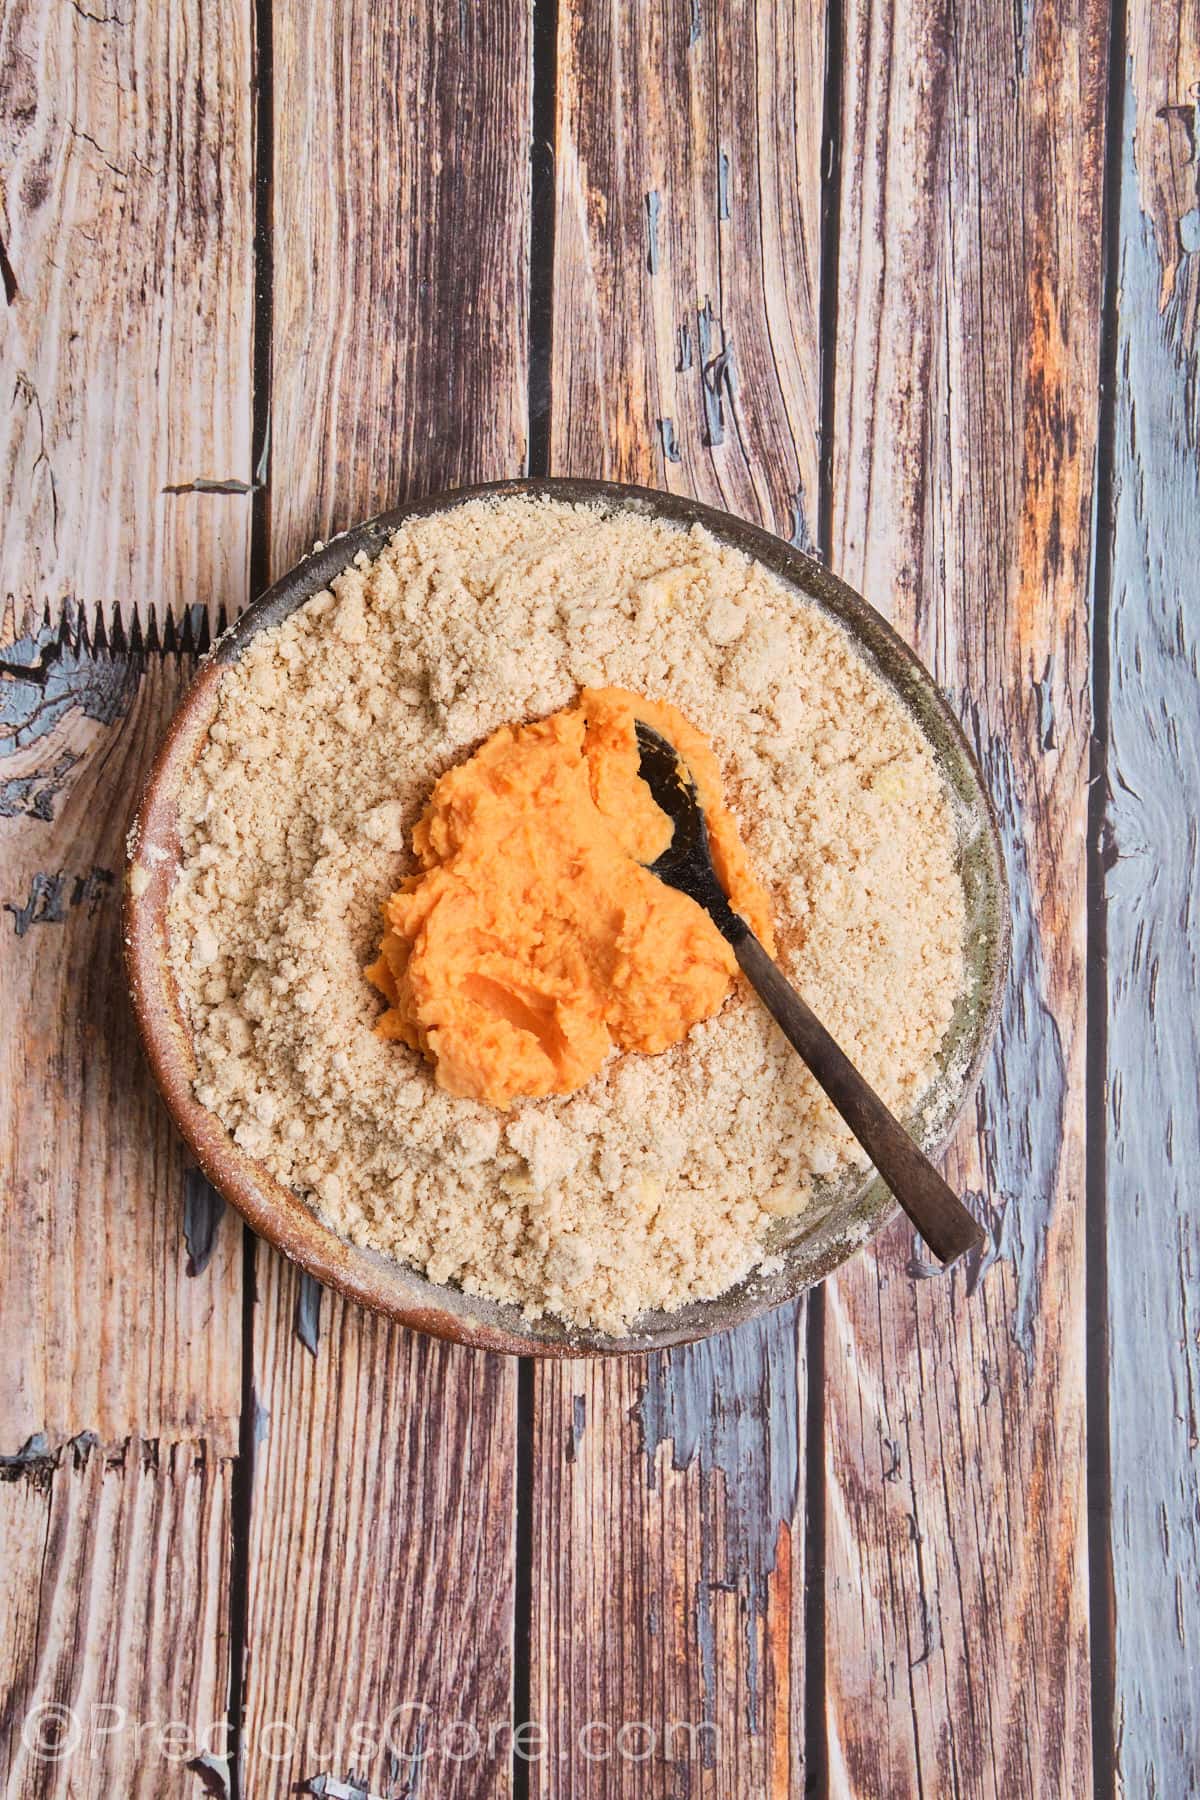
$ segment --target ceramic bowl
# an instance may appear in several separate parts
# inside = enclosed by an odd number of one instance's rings
[[[340,1237],[301,1199],[245,1154],[193,1092],[194,1051],[167,953],[168,899],[180,863],[177,799],[215,715],[220,680],[257,633],[279,624],[362,553],[373,559],[399,525],[478,497],[530,494],[652,514],[687,527],[699,522],[717,539],[757,558],[805,599],[837,619],[916,720],[952,793],[967,908],[968,987],[959,1001],[933,1083],[908,1126],[931,1155],[939,1154],[974,1087],[994,1031],[1009,954],[1009,908],[998,831],[976,762],[954,715],[924,668],[882,617],[865,600],[813,559],[761,529],[689,499],[629,486],[570,479],[499,482],[439,496],[386,512],[325,544],[273,585],[211,649],[172,723],[150,775],[131,834],[125,889],[126,960],[135,1011],[152,1068],[170,1111],[208,1179],[262,1236],[322,1282],[406,1325],[480,1348],[542,1356],[639,1353],[705,1337],[779,1305],[821,1281],[894,1217],[894,1203],[878,1177],[856,1174],[829,1188],[806,1214],[779,1227],[780,1268],[770,1275],[754,1273],[730,1290],[672,1313],[646,1314],[626,1337],[572,1330],[553,1319],[530,1324],[513,1307],[465,1294]]]

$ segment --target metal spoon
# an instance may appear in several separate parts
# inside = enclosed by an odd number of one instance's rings
[[[983,1251],[989,1237],[778,968],[744,920],[732,910],[712,865],[705,821],[689,768],[669,741],[639,719],[636,723],[641,773],[656,803],[675,824],[671,843],[649,869],[659,879],[689,896],[706,910],[733,949],[739,964],[761,999],[867,1153],[895,1197],[939,1261],[946,1267],[970,1251]]]

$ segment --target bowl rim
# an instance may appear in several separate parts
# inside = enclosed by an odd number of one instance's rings
[[[169,1111],[206,1177],[257,1233],[323,1284],[407,1327],[480,1349],[549,1358],[642,1354],[707,1337],[774,1309],[816,1285],[889,1224],[898,1208],[878,1176],[867,1177],[846,1205],[847,1218],[782,1248],[783,1268],[769,1280],[752,1274],[728,1290],[622,1337],[571,1330],[553,1321],[526,1322],[514,1307],[465,1295],[339,1236],[297,1195],[250,1158],[194,1093],[191,1036],[168,957],[168,900],[181,857],[176,824],[178,792],[208,733],[222,675],[258,633],[277,625],[342,572],[361,551],[374,558],[400,525],[480,499],[531,497],[641,511],[685,527],[699,523],[721,542],[747,553],[843,624],[859,650],[906,706],[933,747],[945,778],[949,753],[982,823],[982,903],[988,925],[984,958],[985,992],[974,1016],[970,1056],[957,1077],[953,1104],[924,1144],[931,1155],[941,1154],[974,1091],[995,1035],[1012,948],[1009,889],[995,811],[976,756],[948,702],[914,652],[869,601],[807,553],[758,526],[686,496],[629,484],[569,477],[532,477],[489,482],[453,489],[390,508],[318,545],[253,601],[207,653],[171,721],[147,777],[129,834],[124,884],[123,929],[125,962],[134,1013],[152,1072]],[[929,737],[934,720],[940,728],[940,742]]]

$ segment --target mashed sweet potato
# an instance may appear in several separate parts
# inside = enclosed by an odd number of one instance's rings
[[[386,1038],[401,1039],[434,1060],[438,1084],[448,1092],[505,1106],[516,1097],[569,1093],[590,1079],[613,1049],[660,1052],[720,1009],[737,971],[733,952],[702,909],[643,868],[670,842],[672,827],[640,778],[634,722],[639,716],[674,743],[693,771],[707,819],[715,866],[731,902],[769,947],[772,941],[767,897],[751,871],[733,819],[724,805],[719,766],[708,742],[676,709],[618,688],[584,689],[577,705],[532,724],[501,728],[470,759],[441,776],[412,838],[420,868],[385,904],[380,958],[366,972],[390,1002],[376,1029]]]

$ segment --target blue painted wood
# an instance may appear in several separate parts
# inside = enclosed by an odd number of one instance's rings
[[[769,1581],[776,1568],[781,1527],[798,1528],[796,1511],[801,1481],[800,1432],[804,1400],[799,1387],[806,1313],[804,1301],[714,1338],[648,1359],[646,1384],[636,1409],[652,1489],[656,1480],[659,1447],[670,1442],[672,1469],[682,1473],[696,1460],[700,1474],[700,1571],[694,1588],[695,1628],[702,1660],[706,1718],[714,1718],[712,1701],[717,1689],[717,1645],[713,1613],[713,1594],[733,1587],[743,1603],[747,1725],[751,1733],[760,1733],[765,1725],[759,1654],[759,1626],[767,1607]],[[714,1477],[723,1476],[724,1528],[720,1545],[716,1537]]]
[[[1085,1438],[1085,855],[1090,739],[1088,610],[1100,347],[1101,229],[1109,0],[1035,0],[1029,7],[846,0],[844,42],[830,563],[908,635],[965,717],[996,806],[1011,886],[1013,961],[993,1057],[948,1167],[992,1225],[997,1254],[969,1295],[965,1277],[911,1282],[912,1232],[899,1227],[837,1273],[825,1290],[825,1706],[831,1793],[906,1797],[1087,1796],[1092,1774]]]
[[[530,1792],[545,1800],[625,1800],[800,1796],[806,1784],[806,1521],[804,1508],[807,1302],[801,1301],[707,1341],[648,1357],[541,1365],[533,1420],[532,1663],[529,1717],[550,1720],[554,1744],[549,1767],[531,1772]],[[630,1746],[640,1760],[598,1760],[605,1743]]]
[[[1200,300],[1200,4],[1192,0],[1180,9],[1132,0],[1119,213],[1120,246],[1111,571],[1105,890],[1108,962],[1106,1151],[1113,1588],[1115,1605],[1115,1745],[1120,1784],[1129,1796],[1182,1796],[1200,1791],[1200,1215],[1196,1199],[1200,1149],[1200,937],[1195,912],[1200,885],[1200,593],[1200,349],[1196,338]]]

